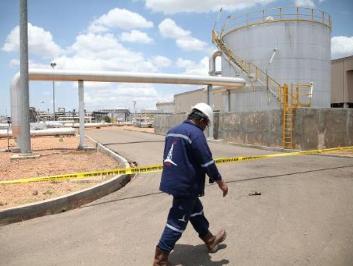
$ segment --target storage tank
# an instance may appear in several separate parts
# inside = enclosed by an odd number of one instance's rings
[[[257,66],[280,84],[307,83],[313,82],[313,90],[311,102],[311,107],[320,108],[330,107],[331,88],[330,90],[331,78],[330,48],[331,18],[326,12],[307,8],[275,8],[251,13],[241,17],[227,17],[219,34],[226,46],[230,48],[235,55]],[[264,85],[253,85],[253,89],[249,88],[231,93],[230,99],[231,105],[230,111],[259,111],[280,108],[280,104],[268,96],[268,91],[264,89]],[[227,60],[222,55],[222,76],[234,76],[235,72]]]

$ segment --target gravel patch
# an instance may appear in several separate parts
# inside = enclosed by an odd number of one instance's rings
[[[119,163],[107,155],[100,152],[95,149],[95,144],[86,139],[85,143],[92,149],[82,151],[77,149],[79,142],[79,136],[56,137],[48,136],[46,137],[35,137],[31,140],[33,153],[41,155],[39,158],[18,160],[11,160],[11,156],[16,153],[6,152],[8,145],[7,139],[0,139],[0,180],[6,180],[44,176],[72,173],[115,168],[119,167]],[[20,205],[49,199],[94,186],[110,178],[110,176],[98,176],[93,178],[82,180],[69,180],[61,182],[56,181],[21,184],[14,184],[0,185],[0,210]],[[15,143],[13,139],[10,140],[10,147],[15,147]]]

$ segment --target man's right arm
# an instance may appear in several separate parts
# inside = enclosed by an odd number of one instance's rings
[[[218,185],[218,187],[222,190],[223,194],[223,198],[224,197],[228,194],[228,187],[226,183],[222,180],[218,180],[220,181],[216,181]]]
[[[201,167],[205,168],[207,174],[210,178],[210,183],[216,182],[223,193],[223,197],[227,196],[228,191],[228,187],[226,183],[222,180],[222,178],[214,161],[206,139],[204,136],[201,136],[193,140],[192,146],[196,156],[198,159],[201,165]]]

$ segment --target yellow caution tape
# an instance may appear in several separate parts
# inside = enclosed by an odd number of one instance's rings
[[[120,168],[108,170],[101,170],[68,174],[49,176],[38,177],[26,178],[11,180],[6,180],[0,181],[0,184],[19,184],[36,182],[51,181],[60,181],[72,179],[83,179],[91,177],[100,176],[114,175],[133,174],[139,174],[148,173],[159,172],[163,169],[163,165],[150,165],[148,166],[139,167],[133,168]],[[308,155],[339,151],[348,150],[353,150],[353,146],[349,146],[347,147],[340,147],[334,148],[313,150],[283,153],[270,154],[249,156],[217,158],[215,161],[217,164],[238,162],[243,161],[255,160],[269,158],[282,157],[300,155]]]

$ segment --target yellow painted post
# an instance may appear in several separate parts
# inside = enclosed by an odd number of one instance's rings
[[[286,115],[288,111],[288,85],[286,84],[285,83],[282,87],[282,98],[283,96],[282,103],[282,145],[285,149],[286,145]]]

